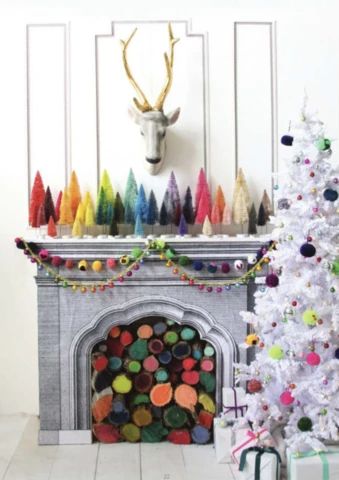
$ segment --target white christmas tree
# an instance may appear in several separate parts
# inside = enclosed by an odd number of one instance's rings
[[[287,163],[287,170],[281,175],[284,184],[278,186],[277,213],[273,220],[275,227],[271,238],[276,242],[274,248],[264,253],[269,261],[265,287],[261,287],[256,294],[255,313],[242,312],[243,320],[249,323],[259,338],[256,359],[249,365],[237,365],[236,374],[238,379],[248,381],[248,408],[246,419],[253,422],[254,430],[263,425],[272,430],[277,425],[283,426],[287,445],[295,452],[326,448],[323,442],[327,440],[339,440],[339,312],[336,306],[338,285],[338,244],[339,232],[338,197],[339,173],[331,160],[331,141],[325,137],[324,127],[315,114],[308,114],[305,100],[300,120],[281,141],[291,155]]]

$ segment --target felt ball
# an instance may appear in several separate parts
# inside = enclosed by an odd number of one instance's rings
[[[248,382],[247,387],[247,389],[249,393],[255,393],[261,391],[262,387],[262,383],[258,380],[256,379],[252,379]]]
[[[326,150],[330,149],[331,145],[331,141],[327,138],[320,138],[316,143],[317,148],[322,151],[326,151]]]
[[[121,265],[128,265],[130,260],[128,256],[127,255],[123,255],[125,256],[120,257],[119,261]]]
[[[51,264],[56,267],[58,267],[62,265],[63,263],[63,259],[59,256],[52,256],[51,259]]]
[[[249,255],[247,258],[248,265],[249,264],[255,264],[257,261],[256,255]]]
[[[167,249],[165,253],[165,257],[169,260],[170,260],[174,259],[175,255],[175,254],[174,250],[170,249]]]
[[[222,262],[221,267],[221,269],[222,273],[226,274],[230,272],[231,268],[229,263],[227,262]],[[256,258],[255,261],[256,263]]]
[[[143,251],[140,247],[136,247],[132,249],[131,254],[134,259],[138,259],[143,253]]]
[[[100,272],[102,269],[102,262],[99,260],[95,260],[92,264],[92,270],[95,272]]]
[[[113,270],[116,266],[116,260],[113,258],[108,258],[106,261],[106,267],[109,269]]]
[[[65,263],[65,267],[68,269],[73,269],[74,265],[74,261],[71,259],[66,259]]]
[[[279,345],[273,345],[271,346],[268,352],[269,357],[275,360],[279,360],[283,358],[284,357],[284,353],[282,349]]]
[[[314,352],[309,352],[311,353],[307,354],[306,359],[307,364],[311,366],[315,366],[319,365],[321,360],[319,355],[318,354]]]
[[[234,266],[235,270],[239,271],[243,270],[244,266],[244,264],[242,260],[237,260],[234,262]]]
[[[287,406],[292,404],[294,402],[294,398],[289,390],[285,390],[287,391],[282,392],[280,396],[280,401],[283,405]]]
[[[271,288],[277,287],[279,284],[279,278],[276,274],[272,273],[268,275],[267,274],[265,282],[267,286]]]
[[[23,249],[21,250],[25,249],[25,245],[23,241],[19,238],[16,238],[15,240],[16,246],[19,249]]]
[[[253,346],[257,344],[259,340],[259,337],[255,334],[248,334],[246,338],[245,343],[250,346]]]
[[[317,314],[314,310],[310,309],[306,309],[308,310],[305,310],[302,316],[303,322],[307,325],[312,326],[316,325],[318,318]]]
[[[305,257],[313,257],[316,253],[316,248],[310,243],[304,243],[300,248],[300,253]]]
[[[43,261],[48,259],[49,255],[49,253],[47,249],[41,249],[39,252],[39,256],[42,261],[43,259]]]
[[[184,266],[190,265],[191,261],[188,256],[186,256],[182,255],[181,257],[180,255],[178,261],[179,265]]]
[[[214,273],[216,272],[218,267],[217,266],[214,262],[213,262],[209,264],[207,268],[208,272],[210,273]]]
[[[204,265],[202,261],[196,260],[193,263],[193,269],[197,271],[201,271],[204,267]]]
[[[335,190],[327,188],[323,193],[323,197],[324,195],[325,200],[329,201],[334,202],[338,199],[338,192]]]
[[[337,348],[334,353],[334,357],[339,360],[339,348]]]
[[[298,422],[297,425],[298,429],[303,432],[309,431],[312,430],[312,425],[313,427],[312,420],[308,417],[301,417]]]
[[[86,271],[88,268],[88,263],[87,261],[83,259],[78,262],[78,269],[81,271]]]
[[[281,143],[286,146],[291,146],[293,143],[293,136],[289,135],[283,135],[281,138]]]

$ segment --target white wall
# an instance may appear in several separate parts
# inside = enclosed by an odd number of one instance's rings
[[[13,238],[26,232],[28,195],[27,128],[29,123],[30,174],[40,167],[45,181],[55,189],[61,188],[71,168],[76,168],[81,186],[95,190],[97,179],[97,139],[100,132],[100,165],[109,169],[114,183],[121,189],[125,183],[127,162],[112,161],[125,155],[131,141],[118,144],[121,139],[138,133],[123,119],[123,133],[115,138],[109,135],[111,121],[116,134],[117,122],[109,105],[118,107],[121,116],[129,97],[128,88],[119,74],[115,74],[117,41],[112,35],[112,21],[118,27],[124,21],[172,20],[182,39],[179,45],[174,84],[168,102],[169,108],[184,105],[182,124],[175,127],[172,143],[178,157],[182,152],[179,146],[192,147],[191,127],[196,137],[196,150],[189,160],[189,168],[178,162],[175,167],[180,187],[194,186],[198,169],[206,159],[212,189],[221,183],[230,201],[236,165],[244,167],[253,197],[257,202],[264,188],[271,189],[271,169],[280,166],[282,153],[277,139],[286,131],[290,119],[297,118],[305,87],[312,103],[328,126],[330,138],[339,138],[338,99],[338,63],[339,33],[336,23],[337,13],[331,1],[323,2],[318,11],[316,1],[298,1],[298,12],[291,2],[276,2],[276,9],[269,9],[270,1],[211,2],[208,9],[202,5],[206,2],[172,0],[166,7],[152,1],[144,2],[70,1],[46,8],[46,1],[1,2],[0,23],[0,151],[2,168],[0,198],[2,207],[1,246],[1,263],[4,281],[1,290],[0,380],[1,384],[0,413],[38,412],[36,290],[33,278],[34,269],[14,247]],[[150,180],[135,161],[139,151],[133,148],[131,164],[149,192],[151,186],[160,193],[171,169],[171,157],[163,175]],[[194,62],[187,69],[190,54],[202,60],[201,38],[205,38],[206,116],[203,115],[203,69]],[[99,70],[100,96],[100,131],[97,127],[96,66]],[[29,42],[29,108],[27,112],[26,25]],[[145,72],[138,65],[145,87],[151,85],[153,70]],[[188,21],[188,31],[201,37],[186,37],[182,21]],[[155,23],[160,46],[164,40],[159,23]],[[98,64],[95,63],[95,35],[98,39]],[[205,147],[202,136],[204,120],[207,126]],[[147,25],[141,24],[140,35],[147,34]],[[160,52],[154,49],[154,60]]]

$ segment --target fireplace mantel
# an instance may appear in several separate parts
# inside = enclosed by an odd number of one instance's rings
[[[151,251],[139,270],[123,283],[116,282],[115,288],[95,293],[88,292],[84,294],[56,284],[52,278],[46,275],[43,269],[37,271],[38,301],[40,424],[39,442],[43,444],[91,443],[90,372],[90,355],[92,347],[106,336],[110,328],[115,325],[127,325],[138,319],[153,316],[163,316],[181,324],[190,325],[197,329],[200,335],[215,347],[217,363],[216,374],[216,402],[218,411],[222,409],[221,396],[222,387],[233,385],[233,362],[246,360],[246,351],[237,347],[243,343],[247,333],[247,326],[240,318],[239,311],[253,309],[253,295],[257,287],[256,283],[242,284],[220,293],[203,291],[182,281],[160,260],[157,252]],[[247,258],[255,254],[268,238],[186,238],[182,239],[167,237],[164,241],[179,254],[204,261],[229,262],[232,267],[228,274],[222,274],[219,268],[217,274],[211,274],[205,269],[199,272],[184,267],[198,279],[229,280],[240,276],[248,269]],[[65,259],[103,260],[130,254],[134,247],[145,248],[146,239],[86,239],[34,240],[40,247],[48,250],[51,255],[58,255]],[[101,272],[70,270],[60,266],[59,274],[72,280],[101,281],[109,278],[112,273],[104,268]],[[240,273],[233,268],[233,262],[240,258],[244,264],[244,270]]]

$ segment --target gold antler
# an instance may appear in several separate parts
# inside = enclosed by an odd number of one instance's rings
[[[170,52],[169,56],[165,52],[164,57],[167,74],[167,79],[165,84],[159,95],[155,105],[153,109],[155,110],[162,111],[164,103],[172,84],[173,78],[173,68],[174,52],[174,48],[175,44],[179,41],[179,38],[174,38],[172,28],[170,22],[168,25]]]
[[[140,98],[142,99],[143,103],[139,102],[139,100],[134,97],[133,100],[136,106],[140,111],[144,112],[153,110],[145,95],[140,88],[134,78],[130,70],[127,59],[126,54],[127,48],[129,44],[138,29],[136,27],[127,41],[120,40],[123,48],[122,50],[123,58],[123,62],[127,77],[136,91]]]
[[[130,70],[127,59],[126,52],[129,44],[137,30],[137,27],[126,41],[120,40],[123,48],[122,50],[123,56],[123,62],[126,74],[129,80],[143,102],[142,104],[137,98],[133,98],[134,103],[139,110],[143,112],[155,110],[158,111],[162,111],[164,103],[172,84],[173,78],[173,71],[174,49],[175,44],[179,41],[179,38],[174,38],[171,25],[169,22],[168,26],[170,50],[170,54],[164,53],[164,57],[167,74],[166,82],[159,95],[154,107],[149,103],[145,95],[135,80]]]

